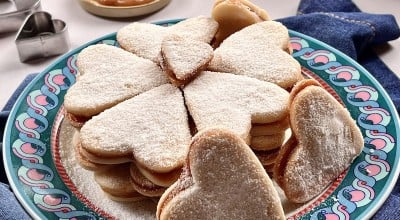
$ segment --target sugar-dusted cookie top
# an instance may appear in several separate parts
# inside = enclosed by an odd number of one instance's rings
[[[177,35],[183,38],[187,38],[204,42],[209,44],[213,39],[215,34],[218,28],[218,23],[213,19],[209,17],[203,16],[196,16],[198,17],[189,18],[179,22],[170,27],[168,35]]]
[[[273,122],[286,117],[288,113],[288,101],[289,93],[275,84],[248,77],[226,73],[221,73],[205,71],[183,89],[184,93],[186,104],[198,130],[216,126],[220,126],[234,131],[248,143],[250,143],[250,131],[252,123],[266,123]]]
[[[274,174],[275,178],[284,191],[286,196],[290,201],[300,203],[306,202],[319,194],[346,169],[361,152],[364,144],[363,137],[361,132],[347,110],[331,95],[313,80],[304,80],[294,87],[291,94],[290,111],[290,124],[293,134],[289,141],[283,146],[274,169]]]
[[[223,41],[223,42],[214,52],[214,57],[210,63],[208,69],[213,71],[228,72],[240,75],[244,75],[265,81],[274,83],[284,88],[289,88],[302,78],[301,73],[300,64],[287,52],[290,51],[289,42],[289,37],[287,28],[278,22],[272,21],[265,21],[248,26],[233,34]]]
[[[285,219],[284,213],[282,208],[278,194],[260,162],[255,155],[245,143],[242,139],[231,132],[223,129],[213,128],[200,132],[193,138],[187,158],[186,166],[179,180],[164,193],[159,202],[157,208],[157,218],[160,220],[171,219]]]
[[[81,129],[81,134],[80,138],[82,148],[91,153],[101,158],[110,159],[124,157],[131,154],[131,159],[135,161],[153,172],[168,172],[182,166],[191,138],[188,122],[188,118],[181,91],[177,88],[170,84],[166,84],[134,97],[111,108],[94,117],[86,123]]]
[[[119,103],[136,95],[168,82],[167,78],[158,65],[148,60],[141,58],[122,49],[113,46],[101,44],[97,44],[86,48],[79,53],[77,60],[78,69],[82,73],[75,84],[68,90],[64,98],[64,105],[67,112],[76,115],[90,117],[99,113]]]
[[[199,17],[189,18],[169,27],[166,27],[153,24],[134,22],[120,29],[117,33],[117,41],[124,49],[144,58],[149,59],[157,63],[160,61],[161,43],[165,36],[172,35],[176,35],[185,39],[189,38],[189,39],[201,41],[206,43],[210,43],[216,32],[218,27],[218,23],[212,19],[204,16],[197,16]]]
[[[167,33],[168,29],[167,27],[153,24],[147,23],[134,22],[120,29],[117,33],[117,40],[121,47],[128,51],[133,53],[141,57],[152,60],[154,62],[158,62],[159,57],[160,47],[162,40]]]
[[[213,56],[213,51],[212,47],[208,44],[201,41],[195,40],[188,38],[187,39],[174,35],[163,39],[161,46],[162,62],[160,63],[163,70],[168,76],[171,82],[176,85],[179,86],[189,83],[197,74],[206,69],[209,63]]]

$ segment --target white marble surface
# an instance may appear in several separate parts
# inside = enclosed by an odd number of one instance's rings
[[[198,15],[209,15],[213,4],[214,0],[173,0],[164,8],[157,12],[147,16],[136,18],[114,20],[98,17],[88,13],[81,8],[77,0],[41,0],[42,10],[49,12],[55,18],[64,20],[68,26],[71,49],[75,48],[89,41],[93,40],[106,34],[114,32],[131,22],[136,21],[148,22],[169,19],[190,17]],[[8,34],[0,34],[0,109],[4,106],[10,96],[27,74],[34,72],[41,72],[50,64],[58,58],[56,57],[49,58],[33,62],[25,63],[20,62],[14,41],[16,32]],[[295,15],[299,0],[253,0],[254,3],[265,8],[273,19]],[[400,23],[400,2],[397,0],[356,0],[355,2],[364,12],[392,14],[396,16],[397,21]],[[400,62],[398,62],[400,55],[400,40],[398,39],[380,48],[379,51],[380,56],[389,67],[400,76]]]

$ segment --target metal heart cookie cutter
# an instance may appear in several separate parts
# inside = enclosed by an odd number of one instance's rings
[[[61,20],[56,19],[52,19],[52,17],[49,13],[42,11],[39,12],[36,12],[27,17],[24,23],[19,30],[15,41],[19,54],[21,62],[33,59],[52,56],[62,54],[68,51],[69,47],[69,41],[66,23]]]
[[[40,0],[10,0],[11,4],[12,2],[13,7],[13,11],[2,13],[0,11],[0,33],[3,33],[17,31],[20,27],[23,22],[28,15],[36,11],[39,11],[41,7]],[[6,2],[6,0],[0,0],[0,2]],[[5,10],[0,10],[3,11]]]

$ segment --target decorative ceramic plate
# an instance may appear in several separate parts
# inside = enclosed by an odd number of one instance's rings
[[[110,206],[106,197],[95,195],[98,187],[95,183],[87,185],[87,174],[78,172],[69,148],[63,145],[71,139],[71,133],[66,132],[68,126],[63,126],[63,98],[67,90],[75,81],[77,70],[75,62],[78,53],[90,44],[104,43],[118,46],[113,33],[84,45],[66,54],[34,79],[21,95],[11,113],[6,127],[3,156],[6,170],[11,186],[19,200],[32,217],[40,219],[85,219],[108,218],[114,216],[113,210],[126,209],[115,204]],[[399,117],[389,97],[382,87],[365,69],[342,53],[331,47],[310,37],[290,30],[291,44],[294,50],[293,57],[301,63],[304,73],[322,83],[327,90],[345,105],[363,133],[365,145],[362,153],[340,177],[317,198],[306,204],[299,206],[284,205],[288,219],[366,219],[376,212],[390,193],[399,175],[400,144]],[[139,216],[155,218],[154,205],[148,210],[132,208],[133,212],[141,212]],[[180,20],[171,20],[157,23],[165,26],[174,24]]]

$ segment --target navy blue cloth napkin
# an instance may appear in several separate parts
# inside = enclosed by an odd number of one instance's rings
[[[3,164],[2,152],[0,155],[1,160],[0,163],[0,219],[15,220],[20,220],[31,219],[25,211],[18,202],[15,196],[10,189],[10,187],[4,183],[8,183],[4,169]],[[16,90],[6,104],[0,113],[0,145],[2,145],[2,139],[6,122],[9,114],[16,100],[19,96],[23,90],[32,80],[37,74],[29,74],[23,81]]]
[[[10,112],[16,100],[19,96],[23,90],[32,80],[37,74],[29,74],[29,75],[25,77],[25,78],[14,92],[0,113],[0,146],[2,143],[2,141],[4,130],[5,125]],[[8,183],[5,172],[3,166],[3,161],[2,154],[0,154],[0,160],[1,158],[0,167],[0,182],[4,183]],[[1,153],[1,148],[0,151]]]
[[[355,60],[369,71],[380,83],[388,93],[396,107],[397,111],[400,112],[400,80],[378,57],[374,52],[373,47],[398,38],[400,35],[400,30],[393,15],[370,14],[361,12],[355,4],[350,0],[302,0],[298,9],[298,15],[277,20],[286,25],[288,28],[315,38],[324,42],[343,52]]]
[[[298,15],[278,20],[291,29],[306,34],[322,41],[340,50],[359,62],[363,66],[379,81],[389,94],[399,112],[400,112],[400,80],[378,57],[373,51],[373,47],[399,37],[400,31],[395,19],[392,15],[384,15],[370,14],[361,12],[353,2],[349,0],[302,0],[298,9]],[[6,185],[0,183],[0,219],[29,219]],[[400,184],[398,182],[388,199],[375,215],[373,219],[400,219]],[[34,78],[35,74],[27,75],[27,77],[14,94],[0,114],[0,137],[2,137],[4,126],[10,110],[23,88]],[[0,167],[0,181],[7,183],[4,173],[4,168]]]

